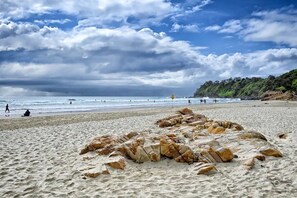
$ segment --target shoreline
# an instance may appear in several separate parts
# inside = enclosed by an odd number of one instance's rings
[[[214,104],[194,104],[189,105],[168,107],[169,106],[155,107],[129,108],[113,109],[108,109],[100,111],[91,111],[77,112],[56,114],[39,114],[28,117],[4,117],[0,118],[0,131],[9,130],[13,130],[23,128],[46,126],[58,125],[78,123],[82,122],[99,121],[109,120],[137,116],[141,116],[163,114],[174,114],[178,109],[185,108],[189,108],[195,111],[199,111],[223,108],[250,107],[262,105],[266,107],[271,106],[271,107],[282,106],[286,104],[289,106],[297,106],[297,102],[293,101],[244,101],[246,102],[241,102]]]

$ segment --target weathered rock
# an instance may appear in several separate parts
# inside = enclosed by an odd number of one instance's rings
[[[260,149],[260,153],[267,156],[281,157],[283,156],[281,152],[274,148],[269,148],[265,147]]]
[[[204,138],[200,140],[195,142],[195,144],[197,147],[201,147],[202,148],[206,146],[213,147],[220,147],[220,143],[214,139],[212,138]]]
[[[224,128],[220,126],[211,126],[208,128],[208,132],[212,134],[221,134],[225,132],[225,128]]]
[[[206,174],[215,169],[214,163],[219,163],[230,162],[236,156],[240,156],[240,160],[246,160],[242,163],[247,169],[251,169],[256,159],[263,161],[265,160],[265,155],[270,156],[281,157],[282,153],[273,147],[267,140],[265,136],[260,133],[253,131],[244,131],[242,126],[236,123],[228,121],[216,121],[209,119],[203,115],[195,114],[190,109],[183,109],[176,115],[159,120],[155,123],[162,127],[166,127],[170,131],[167,133],[162,132],[152,133],[150,131],[132,132],[122,135],[117,136],[109,135],[102,136],[95,138],[87,145],[82,149],[80,155],[92,151],[89,155],[104,155],[108,156],[107,161],[101,163],[120,170],[125,168],[125,162],[124,158],[119,158],[119,156],[125,157],[139,163],[150,161],[157,162],[166,157],[182,163],[194,163],[198,161],[198,174]],[[104,171],[100,170],[94,171],[90,171],[84,176],[95,177],[104,173],[109,174],[108,170]],[[93,156],[90,160],[96,160]]]
[[[97,153],[100,155],[108,155],[114,151],[113,145],[108,145],[104,147],[104,148],[96,150],[96,154]]]
[[[85,148],[82,149],[80,153],[80,154],[84,154],[90,151],[95,151],[96,149],[100,149],[105,147],[106,146],[111,144],[116,143],[116,137],[109,135],[103,135],[105,136],[98,137],[93,139],[90,144],[86,145]]]
[[[248,170],[250,170],[254,167],[255,163],[255,158],[251,158],[243,162],[244,167]]]
[[[82,150],[81,148],[80,155],[85,154],[89,152],[89,150],[87,146],[85,146]]]
[[[142,146],[138,146],[135,154],[136,159],[135,160],[136,162],[141,163],[145,162],[150,161],[150,157],[148,155],[145,151],[143,147]]]
[[[122,156],[120,155],[124,156],[121,152],[117,151],[114,151],[107,156],[109,157]]]
[[[178,160],[176,158],[175,160],[180,162],[186,162],[190,164],[198,160],[197,156],[194,153],[189,147],[183,144],[174,144],[175,148],[179,153],[180,155],[180,160],[178,157]]]
[[[156,143],[154,144],[148,145],[144,147],[143,148],[147,154],[150,160],[151,161],[155,162],[160,161],[161,155],[160,150],[161,146],[160,148],[160,143]]]
[[[199,121],[196,121],[189,123],[189,126],[198,126],[196,125],[203,126],[205,123],[205,121],[201,120],[197,120]]]
[[[125,159],[123,158],[121,158],[119,159],[105,163],[105,165],[107,165],[115,169],[120,169],[124,170],[125,166],[126,166],[125,161]]]
[[[179,152],[176,149],[174,145],[175,144],[172,140],[166,139],[160,139],[161,155],[165,156],[169,158],[176,158],[180,156]]]
[[[190,150],[188,150],[181,155],[185,162],[189,163],[190,164],[191,164],[197,161],[198,159],[197,157],[192,150],[188,149]]]
[[[125,135],[130,139],[140,134],[137,132],[131,132]]]
[[[83,175],[88,177],[95,178],[102,174],[110,174],[110,173],[106,167],[106,166],[103,165],[102,167],[97,167],[87,170],[83,173]]]
[[[244,130],[244,129],[241,125],[237,124],[233,124],[231,127],[232,130],[239,131]]]
[[[222,160],[224,162],[230,162],[234,157],[232,151],[228,148],[221,147],[215,150],[215,151],[219,156]]]
[[[253,158],[257,159],[261,161],[265,161],[266,157],[265,156],[261,154],[258,154],[253,157]]]
[[[178,110],[177,113],[179,113],[183,115],[192,115],[193,113],[193,111],[187,108],[183,108],[185,109]]]
[[[245,132],[239,135],[241,136],[238,136],[242,139],[261,139],[267,141],[266,137],[262,134],[258,132],[254,131],[249,131]]]
[[[197,175],[204,174],[208,174],[212,171],[216,170],[215,166],[212,164],[203,164],[199,166],[198,169]]]
[[[172,123],[170,121],[166,120],[163,120],[158,123],[158,124],[160,128],[164,128],[167,127],[172,126]]]
[[[219,161],[219,162],[222,160],[218,160],[213,157],[210,153],[208,149],[201,149],[199,152],[199,153],[201,156],[199,160],[205,162],[211,163],[215,163]]]

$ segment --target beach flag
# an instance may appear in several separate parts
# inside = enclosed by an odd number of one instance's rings
[[[175,95],[173,93],[171,96],[172,101],[173,100],[175,99]]]

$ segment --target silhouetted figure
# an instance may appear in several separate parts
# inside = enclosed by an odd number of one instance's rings
[[[188,100],[188,104],[191,104],[191,100]]]
[[[200,99],[200,103],[204,102],[202,101],[204,100]]]
[[[214,102],[217,103],[219,101],[216,99],[214,99]]]
[[[30,116],[30,111],[27,109],[23,116],[26,117]]]
[[[72,101],[70,101],[70,104],[72,104]]]
[[[206,99],[204,99],[203,102],[206,103]]]
[[[7,112],[10,113],[9,106],[7,103],[5,113]]]

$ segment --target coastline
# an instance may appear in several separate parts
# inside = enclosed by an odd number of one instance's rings
[[[126,117],[137,116],[141,116],[157,114],[166,113],[169,115],[182,108],[191,108],[198,111],[201,110],[221,108],[226,108],[229,106],[246,106],[257,101],[246,101],[244,102],[240,102],[209,104],[196,104],[184,105],[168,106],[146,107],[119,108],[114,108],[98,110],[90,111],[81,111],[58,113],[37,114],[33,114],[29,117],[23,117],[14,115],[7,117],[4,116],[0,117],[0,131],[5,130],[12,130],[20,128],[26,128],[42,126],[51,125],[69,124],[74,123],[92,121],[98,121],[114,119]]]
[[[171,115],[178,109],[183,107],[164,107],[102,112],[94,112],[74,114],[5,119],[0,119],[0,197],[12,197],[16,196],[27,197],[148,197],[281,197],[297,197],[297,163],[295,157],[297,153],[297,102],[275,101],[254,101],[245,103],[190,105],[186,106],[195,112],[203,114],[212,119],[237,122],[249,130],[256,130],[264,134],[270,142],[276,146],[284,154],[283,158],[276,159],[271,157],[266,161],[258,163],[254,170],[248,172],[238,163],[217,164],[220,173],[207,176],[194,174],[192,165],[177,163],[172,160],[163,160],[158,163],[151,162],[140,164],[128,162],[125,171],[112,171],[111,175],[102,175],[94,179],[83,179],[80,174],[86,163],[79,154],[79,150],[95,136],[110,134],[120,134],[132,131],[138,131],[150,129],[154,131],[163,131],[154,124],[156,120]],[[283,132],[288,133],[288,139],[279,139],[277,134]]]

